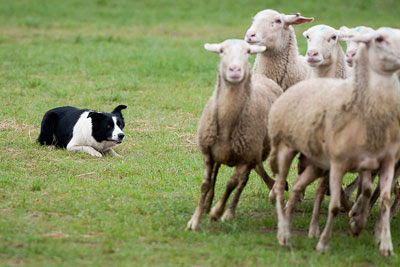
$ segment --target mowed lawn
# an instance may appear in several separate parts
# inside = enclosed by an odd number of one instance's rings
[[[400,214],[392,220],[392,239],[397,255],[387,258],[381,257],[373,240],[373,229],[379,210],[375,207],[365,230],[359,238],[350,237],[347,214],[341,212],[334,226],[329,254],[316,254],[317,239],[308,239],[307,234],[312,208],[315,185],[308,189],[306,198],[298,207],[292,223],[293,237],[289,248],[280,246],[276,239],[276,213],[268,198],[269,190],[253,172],[239,204],[236,218],[228,222],[209,222],[207,214],[203,218],[200,230],[196,233],[183,231],[197,204],[203,172],[202,158],[196,146],[196,129],[203,107],[213,91],[219,57],[204,50],[204,42],[219,42],[229,38],[243,38],[255,14],[262,9],[271,8],[287,14],[299,12],[316,18],[314,23],[295,26],[301,53],[305,52],[305,40],[301,33],[311,25],[326,24],[336,27],[365,25],[373,27],[388,26],[400,28],[400,4],[399,0],[314,1],[310,0],[292,1],[243,0],[239,1],[94,0],[0,0],[0,265],[122,265],[207,265],[220,266],[243,265],[340,265],[355,266],[400,264]],[[116,150],[124,159],[107,156],[99,160],[88,155],[39,146],[36,142],[42,117],[47,110],[57,106],[69,105],[109,112],[119,104],[125,104],[126,139]],[[216,187],[216,200],[221,196],[232,169],[225,167],[220,172]],[[322,208],[321,230],[326,220],[328,196]],[[293,168],[289,178],[291,185],[297,170]],[[349,175],[344,181],[352,181]]]

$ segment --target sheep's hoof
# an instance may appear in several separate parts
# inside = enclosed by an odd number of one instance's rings
[[[209,217],[211,221],[216,221],[220,219],[222,214],[222,211],[224,210],[219,211],[221,210],[217,209],[217,207],[213,207],[210,213]]]
[[[318,238],[320,234],[320,232],[319,225],[314,226],[313,224],[312,227],[311,225],[309,230],[308,237],[311,238]]]
[[[235,216],[235,211],[231,209],[227,209],[224,213],[222,217],[221,216],[221,221],[224,221],[222,222],[227,221],[233,219]]]
[[[278,230],[277,237],[279,244],[286,246],[288,246],[290,243],[290,232],[289,225],[286,223],[281,223],[283,224],[278,225]]]
[[[199,223],[199,221],[194,219],[195,218],[191,218],[191,219],[188,223],[186,229],[185,227],[185,231],[192,230],[194,232],[198,229]]]
[[[317,252],[321,253],[325,253],[329,251],[329,244],[324,244],[320,241],[319,241],[316,248]]]
[[[290,244],[290,234],[288,233],[278,233],[277,239],[278,239],[279,244],[285,246],[289,246]]]
[[[394,255],[392,242],[390,241],[386,241],[388,242],[381,242],[379,249],[380,254],[384,256],[387,256]]]
[[[358,237],[365,226],[366,224],[366,217],[362,216],[359,214],[350,218],[350,229],[351,233],[354,237]]]

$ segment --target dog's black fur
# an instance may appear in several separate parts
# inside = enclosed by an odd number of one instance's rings
[[[81,140],[87,139],[90,136],[74,136],[74,128],[78,127],[83,128],[78,130],[75,134],[82,135],[91,135],[95,141],[93,141],[98,143],[111,142],[115,145],[121,143],[124,136],[122,130],[125,125],[123,116],[121,110],[126,108],[127,106],[123,105],[119,105],[110,113],[105,113],[87,109],[79,109],[71,106],[57,107],[46,112],[42,120],[40,134],[37,140],[41,145],[54,145],[61,148],[67,148],[73,138]],[[103,153],[99,147],[91,142],[87,143],[80,141],[73,145],[85,146],[91,146]],[[113,134],[116,129],[121,131],[113,138]],[[113,146],[106,145],[107,150]],[[116,123],[115,124],[113,118],[115,118]],[[85,113],[85,117],[81,115]],[[91,127],[87,124],[91,123]]]

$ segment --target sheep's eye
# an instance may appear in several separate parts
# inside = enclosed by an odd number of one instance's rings
[[[384,40],[385,39],[381,36],[378,37],[374,40],[379,43],[383,42]]]
[[[221,53],[225,52],[224,51],[221,47],[220,52]]]
[[[281,23],[281,20],[280,19],[276,19],[275,22],[279,24]]]
[[[249,49],[248,48],[247,53],[250,54],[251,50]]]
[[[331,39],[335,41],[337,38],[338,37],[334,35],[334,37],[333,35]]]

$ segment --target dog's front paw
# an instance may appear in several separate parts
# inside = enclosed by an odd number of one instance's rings
[[[95,157],[102,158],[103,157],[102,153],[99,152],[94,150],[95,151],[91,151],[89,154]]]

